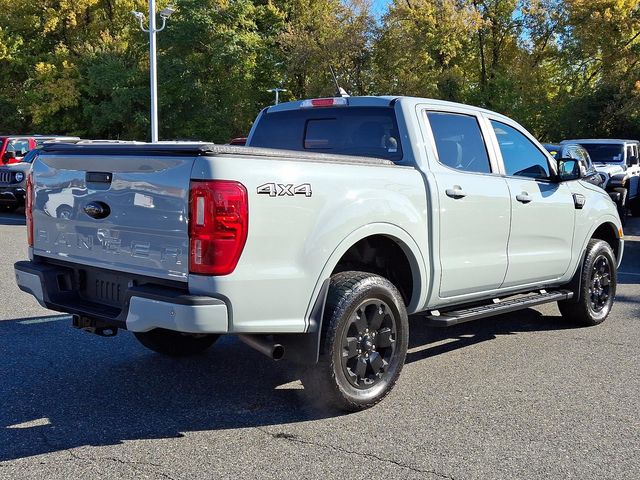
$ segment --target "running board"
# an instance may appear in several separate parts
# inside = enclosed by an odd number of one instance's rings
[[[431,311],[431,315],[424,316],[428,326],[447,327],[470,321],[523,309],[538,305],[564,300],[571,299],[574,294],[568,290],[564,290],[549,292],[541,289],[540,293],[530,294],[526,296],[507,300],[494,299],[492,304],[485,305],[464,309],[449,311],[445,312]]]

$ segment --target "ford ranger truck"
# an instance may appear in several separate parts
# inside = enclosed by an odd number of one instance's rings
[[[401,97],[334,97],[292,102],[266,108],[257,118],[244,147],[193,143],[45,145],[29,174],[26,215],[30,260],[15,264],[17,284],[47,308],[71,314],[75,327],[106,336],[129,329],[145,347],[164,355],[194,355],[212,346],[221,335],[232,334],[273,359],[285,358],[306,366],[301,379],[308,394],[347,411],[373,406],[389,393],[403,368],[409,337],[408,314],[418,315],[426,325],[443,327],[555,301],[565,319],[578,325],[597,325],[606,319],[614,302],[617,269],[623,254],[623,233],[615,204],[603,190],[583,180],[577,159],[553,159],[521,125],[499,114],[469,106],[428,99]]]

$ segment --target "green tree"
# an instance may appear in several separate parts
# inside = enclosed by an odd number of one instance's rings
[[[403,94],[441,98],[460,101],[465,100],[476,81],[472,66],[475,58],[473,37],[479,28],[480,17],[473,8],[472,2],[465,0],[406,0],[393,2],[387,12],[377,33],[374,51],[374,66],[376,91],[392,94]]]
[[[160,55],[160,90],[161,136],[165,138],[191,138],[209,141],[228,141],[232,136],[245,135],[260,108],[269,104],[272,96],[266,90],[282,78],[279,69],[280,58],[275,52],[275,38],[282,29],[283,13],[270,2],[256,3],[246,0],[229,1],[219,0],[184,0],[178,6],[189,14],[175,16],[162,39]]]
[[[332,95],[336,90],[330,72],[330,66],[336,70],[340,85],[350,93],[360,95],[370,93],[370,36],[374,23],[368,3],[360,0],[345,1],[337,0],[293,0],[284,4],[286,19],[285,27],[277,40],[281,52],[286,84],[293,98],[302,98],[326,95]]]

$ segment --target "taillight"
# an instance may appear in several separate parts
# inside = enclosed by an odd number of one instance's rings
[[[27,176],[26,183],[25,211],[27,230],[28,246],[33,247],[33,183],[32,174],[30,172]]]
[[[328,98],[320,98],[304,100],[301,104],[301,108],[319,107],[348,106],[348,99],[344,97],[330,97]]]
[[[248,198],[246,188],[238,182],[218,180],[208,181],[192,180],[190,194],[189,234],[190,240],[190,272],[195,273],[214,275],[225,275],[234,271],[246,242],[248,230]]]

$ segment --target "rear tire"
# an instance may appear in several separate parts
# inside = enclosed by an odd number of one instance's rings
[[[366,409],[380,402],[392,389],[404,365],[408,343],[408,319],[402,296],[394,285],[385,278],[370,273],[349,271],[336,274],[331,279],[322,328],[320,360],[317,365],[307,370],[302,377],[303,385],[312,398],[346,411],[356,411]]]
[[[620,199],[617,203],[617,208],[619,215],[621,223],[624,226],[626,223],[627,217],[629,213],[628,190],[626,188],[618,187],[612,190],[620,194]]]
[[[617,283],[616,279],[617,271],[615,255],[607,242],[597,239],[591,239],[588,244],[581,275],[580,290],[573,293],[579,298],[558,302],[559,310],[564,318],[579,325],[592,326],[602,323],[608,316],[612,307],[615,295]]]
[[[140,343],[147,348],[153,351],[167,356],[176,357],[184,357],[194,355],[203,352],[214,344],[220,336],[216,334],[197,335],[191,334],[187,334],[170,330],[158,328],[147,332],[134,332],[135,336]]]

